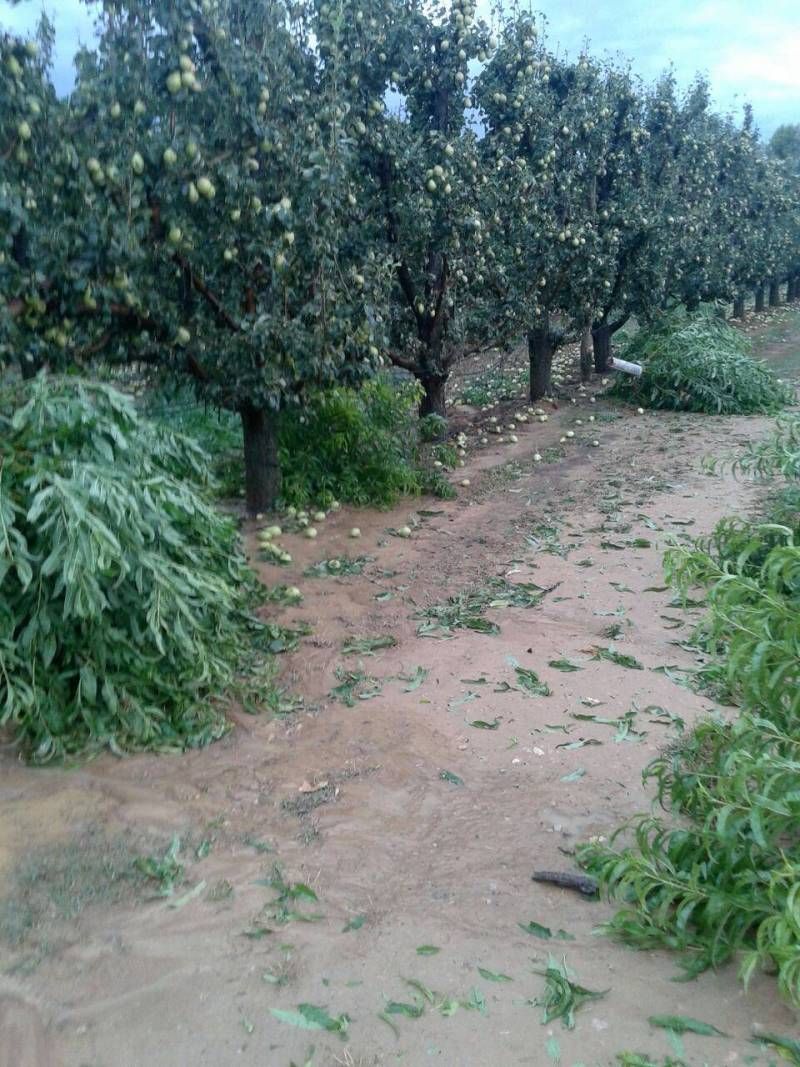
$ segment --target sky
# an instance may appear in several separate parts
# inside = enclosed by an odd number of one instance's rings
[[[800,6],[796,0],[770,0],[763,6],[750,0],[565,0],[532,0],[533,9],[546,15],[550,44],[571,55],[577,54],[587,40],[593,53],[621,55],[631,60],[636,71],[650,81],[672,63],[680,83],[687,85],[697,71],[709,75],[717,108],[739,112],[745,102],[752,102],[758,126],[767,139],[780,123],[800,121]],[[72,57],[80,44],[92,41],[92,13],[84,0],[45,0],[44,6],[55,23],[57,38],[54,77],[58,91],[67,92],[73,80]],[[26,0],[13,7],[8,0],[0,0],[0,28],[22,31],[32,29],[43,6],[41,0]],[[479,10],[489,11],[489,0],[479,0]]]

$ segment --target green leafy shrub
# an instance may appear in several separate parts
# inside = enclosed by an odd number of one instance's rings
[[[438,416],[417,419],[420,388],[415,382],[399,384],[381,376],[356,389],[343,387],[317,394],[303,411],[286,411],[280,417],[279,441],[283,479],[282,503],[301,507],[316,504],[327,508],[333,499],[361,506],[391,507],[400,496],[428,491],[440,496],[455,495],[447,481],[423,463],[423,442],[437,437]],[[144,409],[154,418],[194,438],[211,458],[211,468],[220,492],[227,496],[240,495],[244,482],[240,427],[235,416],[226,412],[217,413],[197,403],[187,390],[150,396]]]
[[[714,414],[743,414],[774,413],[794,399],[791,391],[781,384],[766,365],[752,358],[750,342],[742,333],[717,315],[714,307],[705,307],[691,314],[681,308],[663,315],[650,326],[639,331],[621,353],[621,358],[644,365],[641,377],[622,375],[616,380],[612,392],[624,399],[650,407]]]
[[[206,744],[224,733],[228,725],[216,697],[233,683],[249,649],[255,658],[248,666],[261,664],[257,647],[269,632],[249,615],[259,588],[239,551],[235,526],[208,502],[208,459],[195,442],[140,418],[129,398],[104,385],[42,377],[0,392],[0,726],[9,726],[26,751],[37,763],[106,746],[117,752],[144,749],[176,750]]]
[[[397,384],[386,378],[377,378],[366,383],[359,389],[338,388],[318,394],[305,412],[287,411],[282,417],[279,438],[283,478],[283,499],[288,505],[303,506],[317,502],[325,506],[335,499],[358,505],[391,506],[401,495],[419,493],[424,484],[417,466],[418,450],[417,408],[420,392],[417,384]]]
[[[800,651],[800,544],[795,527],[725,520],[708,539],[669,550],[666,559],[667,576],[683,595],[695,584],[707,587],[708,612],[695,633],[695,642],[714,656],[709,673],[742,708],[734,722],[715,717],[702,719],[685,740],[660,755],[645,771],[645,780],[655,782],[659,803],[681,818],[678,826],[648,815],[634,821],[634,845],[591,845],[581,849],[581,862],[598,877],[604,890],[625,904],[608,925],[609,931],[638,946],[665,946],[680,950],[690,974],[720,964],[741,952],[744,981],[760,966],[777,973],[780,990],[795,1004],[800,1004]],[[797,472],[800,452],[796,418],[781,421],[775,434],[765,443],[751,446],[736,466],[763,475]],[[797,504],[797,486],[790,486],[769,504],[790,512]]]
[[[800,481],[800,415],[790,414],[777,418],[774,432],[763,441],[749,443],[744,453],[733,465],[734,471],[764,478],[780,476],[790,480],[789,489],[798,489],[790,483]]]

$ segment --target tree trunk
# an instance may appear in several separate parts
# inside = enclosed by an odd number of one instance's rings
[[[739,294],[734,298],[733,307],[733,318],[743,319],[745,316],[745,298],[743,294]]]
[[[590,381],[592,373],[592,332],[590,326],[586,326],[582,333],[580,345],[580,370],[582,383],[586,383]]]
[[[531,401],[537,401],[548,395],[550,389],[551,373],[554,350],[552,337],[549,325],[549,315],[545,313],[541,322],[536,328],[529,331],[528,336],[529,371],[529,393]]]
[[[420,402],[419,411],[420,417],[433,414],[446,418],[446,403],[445,399],[447,375],[428,375],[419,378],[424,389],[424,393]]]
[[[795,301],[800,295],[800,277],[790,277],[787,288],[787,300]]]
[[[240,410],[243,430],[245,470],[246,501],[248,513],[252,515],[275,509],[280,491],[281,478],[278,454],[278,431],[276,414],[266,409],[247,406]]]
[[[755,293],[755,306],[754,310],[757,312],[762,312],[765,308],[765,293],[763,285],[756,288]]]
[[[36,377],[40,367],[36,360],[28,353],[24,353],[19,360],[19,365],[22,379],[26,381],[31,380]]]
[[[594,357],[594,364],[595,372],[599,374],[603,374],[609,371],[610,367],[611,351],[611,328],[606,324],[596,326],[592,331],[592,337]]]
[[[780,306],[780,282],[772,280],[769,285],[769,307],[776,307]]]

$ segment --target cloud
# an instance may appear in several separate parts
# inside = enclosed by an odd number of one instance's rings
[[[795,0],[770,0],[768,10],[748,0],[661,0],[645,3],[640,0],[573,0],[567,5],[561,0],[538,0],[535,6],[546,15],[548,40],[574,56],[588,39],[593,53],[619,55],[631,60],[635,70],[646,79],[654,79],[666,68],[673,65],[680,83],[687,86],[697,72],[709,74],[713,95],[719,109],[739,108],[744,101],[752,102],[761,127],[768,135],[778,122],[800,122],[800,15]],[[487,16],[489,12],[489,0],[481,0],[480,9]]]

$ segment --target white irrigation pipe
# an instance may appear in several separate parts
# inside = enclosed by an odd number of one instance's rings
[[[614,370],[621,371],[635,377],[641,377],[643,369],[641,365],[637,363],[628,362],[614,357],[610,361],[610,368]]]

